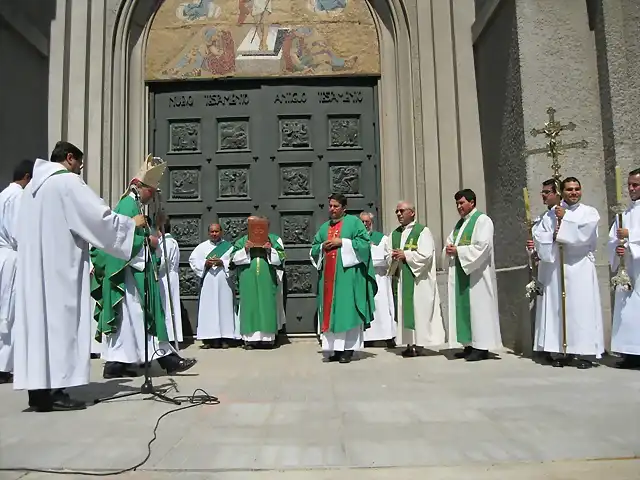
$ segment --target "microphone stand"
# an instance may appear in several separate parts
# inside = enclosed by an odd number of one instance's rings
[[[145,275],[144,276],[144,304],[143,319],[145,331],[145,350],[144,354],[145,358],[144,367],[144,381],[139,391],[126,392],[107,397],[94,400],[94,404],[102,403],[107,401],[116,400],[136,395],[148,395],[159,400],[176,405],[181,405],[180,401],[171,398],[155,390],[150,373],[149,342],[149,336],[147,322],[148,316],[152,316],[150,307],[149,284],[149,272],[148,272],[150,256],[150,246],[148,240],[150,231],[148,227],[145,227],[144,254]],[[141,202],[138,190],[135,186],[131,186],[131,190],[135,197],[140,213],[144,213],[144,207]],[[151,266],[154,272],[155,272],[154,266]]]

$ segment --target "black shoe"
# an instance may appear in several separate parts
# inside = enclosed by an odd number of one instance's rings
[[[395,339],[390,339],[386,340],[386,348],[389,349],[394,349],[396,348],[396,344]]]
[[[458,352],[454,354],[454,357],[460,359],[467,358],[473,351],[473,347],[469,346],[465,346],[463,351],[462,352]]]
[[[90,355],[90,359],[100,359],[101,357],[101,355],[97,353],[91,353]]]
[[[485,360],[489,358],[487,350],[481,350],[473,348],[473,351],[466,357],[465,358],[466,361],[471,362],[480,361]]]
[[[103,378],[106,379],[129,378],[139,377],[139,373],[131,369],[129,364],[121,362],[106,362],[104,366],[103,373]]]
[[[640,369],[640,356],[634,355],[625,355],[622,361],[621,361],[616,364],[616,368],[621,369]]]
[[[86,408],[86,403],[82,401],[72,399],[70,396],[61,390],[57,390],[53,391],[49,390],[29,390],[29,406],[37,412],[68,411],[82,410]]]
[[[352,350],[347,350],[343,352],[342,353],[340,357],[339,362],[339,363],[343,364],[347,364],[351,362],[353,357],[354,351]]]
[[[414,345],[410,345],[400,354],[405,358],[413,358],[418,356],[418,354],[415,346]]]
[[[13,377],[12,373],[8,372],[0,372],[0,384],[12,383],[13,381]]]
[[[583,359],[577,358],[576,358],[573,363],[576,367],[578,369],[589,369],[593,367],[593,363],[591,361]]]
[[[340,361],[342,354],[342,352],[334,352],[333,354],[325,359],[326,362],[336,362]]]
[[[191,368],[197,363],[197,359],[185,359],[178,356],[170,355],[165,357],[158,359],[160,365],[169,375],[174,374],[185,372]]]

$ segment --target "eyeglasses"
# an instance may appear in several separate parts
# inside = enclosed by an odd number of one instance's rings
[[[404,213],[405,211],[409,211],[409,209],[396,209],[395,212],[396,214],[400,213]]]

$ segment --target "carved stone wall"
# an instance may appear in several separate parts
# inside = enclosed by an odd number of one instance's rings
[[[151,28],[147,53],[146,80],[189,78],[250,77],[312,75],[378,75],[380,71],[377,35],[373,19],[364,0],[165,0],[157,14]]]

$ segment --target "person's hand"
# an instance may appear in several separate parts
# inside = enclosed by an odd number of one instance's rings
[[[527,240],[526,247],[531,253],[535,248],[535,245],[533,240]]]
[[[619,257],[623,257],[625,254],[626,249],[625,248],[625,247],[621,245],[616,247],[616,253]]]
[[[457,256],[457,247],[454,245],[447,245],[445,249],[447,255],[452,256]]]
[[[222,260],[218,258],[214,258],[213,261],[213,265],[217,267],[220,267],[224,265]]]
[[[255,246],[254,243],[248,240],[247,239],[245,246],[245,250],[248,251],[252,248],[256,247]]]
[[[624,240],[628,238],[629,237],[629,233],[628,229],[624,228],[618,228],[617,231],[617,238],[620,240]]]
[[[555,209],[555,213],[557,218],[561,220],[564,217],[565,213],[565,208],[564,208],[560,206],[556,206]]]
[[[205,260],[205,267],[207,268],[211,268],[213,267],[215,263],[215,259],[213,258],[209,258]]]
[[[151,248],[156,249],[158,246],[158,237],[151,235],[148,237],[148,241]]]
[[[323,243],[323,247],[325,251],[330,251],[334,249],[338,248],[342,246],[342,239],[340,238],[335,238],[327,240]]]
[[[393,250],[392,251],[392,259],[396,260],[405,261],[406,259],[406,257],[404,251],[400,249],[395,249]]]
[[[134,222],[136,227],[143,227],[147,225],[146,219],[144,215],[140,214],[133,217]]]
[[[271,249],[272,247],[271,243],[269,242],[271,241],[267,241],[263,246],[264,249]]]

